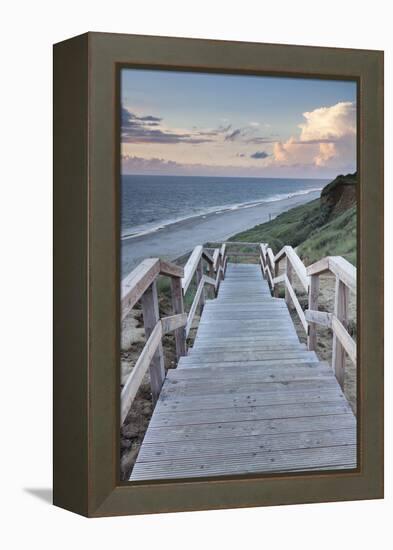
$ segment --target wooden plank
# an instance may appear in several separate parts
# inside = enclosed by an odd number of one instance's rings
[[[286,258],[286,269],[285,274],[288,280],[292,287],[293,281],[292,265],[288,258]],[[285,294],[285,301],[288,308],[291,302],[290,294],[285,284],[285,275],[283,278],[284,282]]]
[[[266,253],[269,266],[270,270],[272,274],[274,273],[275,265],[274,255],[272,249],[269,247],[268,246]]]
[[[264,272],[267,276],[270,287],[270,288],[273,292],[274,286],[274,284],[271,272],[270,271],[269,267],[266,263],[266,266]]]
[[[338,318],[333,315],[332,320],[332,328],[334,333],[344,348],[352,362],[352,363],[356,365],[357,356],[356,343],[351,337],[344,326],[339,320]]]
[[[162,327],[162,331],[163,335],[185,326],[187,323],[187,313],[178,314],[171,316],[165,317],[161,319]]]
[[[210,383],[205,380],[200,381],[195,379],[187,385],[186,381],[181,384],[178,380],[168,379],[162,390],[163,399],[178,397],[186,393],[188,397],[194,396],[221,395],[229,395],[233,397],[240,394],[257,393],[264,393],[267,399],[269,393],[275,398],[281,396],[285,397],[289,392],[300,392],[298,399],[303,402],[306,398],[301,392],[314,390],[321,392],[330,390],[336,392],[337,396],[342,396],[342,392],[337,385],[337,381],[332,376],[328,376],[314,379],[298,379],[281,381],[279,373],[276,378],[264,377],[261,375],[261,381],[255,381],[255,376],[250,379],[239,380],[237,375],[232,378],[228,377],[221,381],[210,381]]]
[[[184,309],[183,297],[182,284],[181,279],[173,277],[171,280],[171,296],[173,312],[176,314],[184,314]],[[186,338],[185,327],[179,327],[175,332],[176,356],[178,360],[187,353],[186,342]]]
[[[180,399],[175,410],[167,409],[166,414],[161,408],[151,421],[151,428],[169,428],[178,426],[204,425],[208,427],[210,423],[215,425],[236,422],[247,422],[271,419],[288,418],[300,418],[351,413],[349,406],[343,398],[334,400],[333,392],[327,392],[321,395],[321,399],[328,399],[324,401],[306,402],[300,400],[300,396],[289,396],[289,401],[285,403],[279,394],[277,400],[265,405],[260,403],[261,395],[257,396],[259,405],[240,407],[235,407],[231,405],[224,407],[216,407],[214,402],[204,399],[205,407],[196,408],[196,404],[192,405],[191,401],[186,404]],[[182,410],[182,404],[188,408]],[[220,431],[222,428],[216,427]],[[194,410],[190,409],[193,405]]]
[[[332,324],[332,314],[326,312],[311,310],[305,310],[305,316],[306,320],[310,323],[315,323],[326,327],[331,328]]]
[[[208,350],[199,351],[195,350],[193,354],[184,358],[183,363],[209,362],[210,363],[219,362],[223,363],[230,362],[240,362],[244,363],[248,361],[262,361],[277,358],[277,351],[255,350],[243,350],[239,352],[232,352],[228,353],[224,352],[212,352]],[[292,350],[285,350],[285,353],[282,354],[282,358],[291,359],[312,357],[313,352]]]
[[[121,392],[121,404],[120,423],[122,425],[131,407],[133,401],[145,374],[150,365],[157,350],[161,342],[162,332],[161,324],[159,321],[152,331],[142,351]]]
[[[230,362],[230,361],[223,363],[223,366],[227,368],[242,368],[243,366],[272,365],[282,365],[295,363],[308,363],[313,362],[318,363],[319,361],[317,357],[305,357],[303,358],[299,357],[294,358],[285,358],[273,360],[265,360],[242,362]],[[200,363],[183,363],[179,362],[178,368],[200,368],[201,366],[206,367],[213,367],[218,365],[214,362],[208,363],[204,362],[203,365]]]
[[[181,278],[184,277],[184,271],[183,267],[177,265],[171,262],[170,262],[160,259],[160,274],[166,276]]]
[[[237,376],[252,376],[269,373],[275,373],[279,375],[299,372],[304,373],[308,371],[311,373],[314,371],[328,371],[332,377],[333,375],[330,365],[326,362],[321,362],[316,365],[315,363],[306,363],[298,364],[294,361],[292,364],[281,366],[277,373],[277,366],[245,366],[240,372],[236,372]],[[167,376],[167,380],[191,380],[200,378],[207,379],[224,379],[233,377],[232,370],[217,364],[215,367],[210,367],[206,368],[202,367],[198,369],[191,369],[185,372],[184,369],[169,369]]]
[[[343,258],[338,256],[329,257],[329,267],[332,272],[343,282],[345,286],[349,288],[352,292],[356,293],[356,287],[357,271],[355,267],[349,262]]]
[[[189,355],[191,356],[195,353],[207,351],[224,351],[231,352],[247,350],[270,351],[302,350],[307,351],[305,344],[298,343],[297,345],[293,341],[281,343],[276,341],[275,342],[267,343],[260,342],[253,345],[250,343],[242,343],[235,342],[230,344],[221,342],[208,342],[206,343],[198,342],[196,346],[189,349]]]
[[[122,280],[121,287],[121,317],[123,320],[146,290],[153,282],[159,273],[160,267],[160,260],[156,258],[151,258],[143,261],[126,277]]]
[[[160,400],[157,414],[170,413],[174,420],[180,425],[192,425],[191,414],[202,414],[201,410],[206,416],[203,424],[248,421],[257,420],[256,414],[269,414],[266,407],[276,406],[279,411],[290,405],[304,405],[304,396],[295,391],[285,393],[280,392],[260,393],[244,392],[234,396],[230,394],[217,394],[188,396],[178,395],[174,398]],[[351,415],[351,411],[343,395],[338,396],[336,388],[328,390],[310,390],[310,396],[307,396],[307,411],[303,410],[299,417],[312,418],[315,414],[315,409],[310,409],[311,405],[321,405],[320,414],[333,414],[333,407],[339,407],[340,414],[345,412]],[[196,424],[202,423],[198,420]]]
[[[340,466],[344,468],[349,464],[356,462],[356,444],[339,446],[254,453],[238,456],[227,456],[224,461],[222,457],[212,458],[197,458],[144,463],[137,462],[131,476],[130,480],[157,479],[196,478],[217,475],[229,475],[262,472],[267,473],[304,470],[310,468],[327,469],[331,466]]]
[[[320,286],[319,275],[312,275],[310,278],[310,283],[308,300],[309,310],[313,311],[315,314],[309,314],[309,317],[305,316],[306,321],[311,319],[311,322],[308,326],[308,332],[307,341],[309,350],[317,350],[317,335],[315,323],[311,317],[317,318],[318,317],[315,313],[318,308],[319,288]]]
[[[332,366],[338,381],[342,388],[344,387],[344,379],[345,353],[347,347],[351,354],[351,359],[356,365],[356,347],[353,342],[346,329],[348,320],[349,289],[336,274],[335,297],[334,315],[332,321],[333,337]]]
[[[285,433],[297,433],[309,430],[317,430],[337,428],[341,427],[352,428],[356,425],[354,417],[352,413],[344,413],[342,414],[305,417],[287,418],[233,422],[170,427],[165,429],[161,427],[153,428],[149,429],[145,437],[144,444],[153,444],[161,442],[165,442],[207,440],[215,440],[227,438],[232,438],[232,442],[239,437],[250,436],[262,436],[266,434]]]
[[[156,281],[154,281],[144,293],[141,300],[142,305],[143,317],[146,338],[149,338],[156,325],[159,321],[159,308]],[[150,363],[150,380],[153,403],[156,403],[162,387],[165,377],[165,371],[163,353],[162,343],[160,342],[154,355]]]
[[[356,444],[356,431],[352,428],[323,430],[256,436],[245,436],[237,438],[235,446],[230,439],[225,439],[202,441],[165,442],[154,445],[143,445],[138,457],[138,462],[153,462],[171,459],[179,460],[184,458],[225,456],[230,455],[239,455],[250,452],[271,451],[305,448],[312,448],[352,444]]]
[[[204,278],[203,276],[199,283],[194,299],[189,312],[188,317],[186,328],[186,336],[188,336],[189,332],[190,332],[193,320],[197,309],[204,285]]]
[[[203,248],[200,244],[194,248],[194,249],[189,258],[184,268],[184,276],[182,279],[182,286],[184,294],[186,293],[196,270],[202,254]]]
[[[294,271],[295,271],[298,278],[306,291],[308,292],[309,283],[309,279],[306,268],[301,260],[294,250],[291,246],[285,246],[285,250],[287,258],[291,264]]]
[[[204,280],[205,284],[208,284],[214,287],[215,287],[216,283],[216,281],[212,278],[206,275],[205,274],[205,279]]]
[[[308,331],[308,325],[303,311],[297,298],[296,294],[287,278],[286,277],[285,283],[286,281],[286,286],[288,290],[289,294],[294,305],[300,320],[307,335]]]
[[[313,275],[317,275],[328,272],[329,270],[329,259],[330,258],[326,257],[312,264],[306,268],[307,275],[309,276]]]
[[[274,260],[276,262],[278,262],[283,259],[286,255],[286,248],[285,246],[275,255]]]
[[[198,263],[196,271],[196,282],[198,286],[200,282],[202,282],[202,286],[200,294],[200,296],[198,304],[200,314],[202,313],[205,302],[205,292],[204,288],[205,280],[203,269],[203,265],[202,256]]]
[[[205,261],[211,266],[215,265],[214,264],[214,260],[212,256],[208,253],[206,249],[203,249],[202,252],[202,256]]]
[[[281,274],[283,275],[280,275],[274,278],[273,281],[274,285],[284,282],[285,282],[285,274]]]
[[[216,272],[217,270],[218,262],[219,258],[220,250],[217,248],[215,248],[213,254],[213,267]]]

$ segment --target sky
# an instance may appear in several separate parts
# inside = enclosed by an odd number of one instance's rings
[[[327,178],[356,171],[356,83],[351,81],[235,75],[128,69],[121,72],[121,157],[123,174],[136,174],[262,177]]]

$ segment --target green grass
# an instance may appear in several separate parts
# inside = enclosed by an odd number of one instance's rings
[[[325,225],[313,231],[310,235],[298,248],[298,253],[304,260],[306,264],[312,263],[323,257],[333,255],[342,256],[356,266],[357,261],[356,238],[356,207],[352,207]]]
[[[328,255],[341,255],[356,266],[356,206],[352,207],[326,223],[326,213],[320,207],[320,201],[317,199],[283,213],[270,222],[258,225],[247,231],[235,235],[229,240],[252,242],[267,242],[276,254],[285,244],[298,248],[298,252],[307,265]]]
[[[234,241],[263,242],[268,242],[275,253],[276,253],[285,245],[297,246],[304,241],[310,234],[310,232],[319,227],[322,223],[319,205],[319,198],[313,201],[292,209],[277,216],[274,220],[258,225],[251,229],[233,236],[229,239]]]

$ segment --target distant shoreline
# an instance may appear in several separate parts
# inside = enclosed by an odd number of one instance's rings
[[[243,208],[233,209],[229,206],[225,209],[184,219],[158,228],[144,234],[134,235],[130,238],[121,240],[121,278],[125,276],[143,260],[148,257],[159,257],[172,260],[185,254],[198,244],[210,241],[225,241],[232,235],[250,229],[256,225],[269,221],[269,215],[273,218],[279,214],[292,208],[318,198],[320,194],[319,190],[270,202],[265,202]]]

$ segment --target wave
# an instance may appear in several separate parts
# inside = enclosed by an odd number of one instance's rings
[[[132,228],[129,229],[121,235],[121,240],[126,240],[135,238],[149,234],[155,233],[171,225],[196,218],[205,217],[210,214],[216,214],[218,215],[227,212],[256,207],[268,203],[284,200],[298,196],[306,195],[314,192],[321,191],[324,187],[317,187],[315,188],[305,189],[292,192],[272,195],[261,199],[229,205],[223,205],[206,208],[187,216],[161,221],[159,225],[149,226],[146,225]]]

